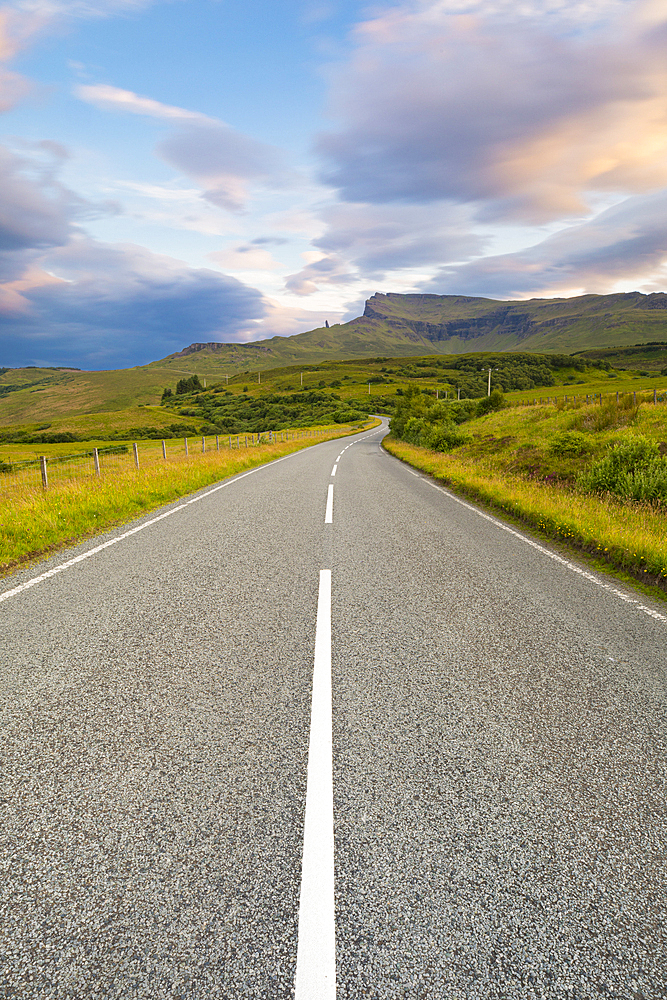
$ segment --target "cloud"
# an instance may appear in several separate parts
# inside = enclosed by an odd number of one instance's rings
[[[10,9],[20,13],[46,19],[50,19],[58,17],[80,17],[85,18],[104,17],[123,12],[139,10],[151,4],[154,0],[19,0],[10,5]]]
[[[86,102],[94,105],[101,109],[119,111],[170,121],[202,123],[219,126],[221,123],[205,115],[175,106],[167,105],[147,97],[143,97],[127,90],[103,84],[79,85],[74,90],[75,96]]]
[[[313,245],[322,251],[342,254],[367,274],[380,277],[392,269],[427,265],[437,261],[458,260],[480,250],[482,240],[469,232],[469,213],[457,206],[439,204],[434,212],[434,206],[402,205],[377,205],[340,203],[324,209],[322,217],[327,224],[326,233],[313,241]]]
[[[456,267],[443,268],[435,278],[421,285],[421,291],[478,295],[503,298],[520,297],[530,293],[539,295],[595,293],[607,293],[628,282],[645,284],[665,275],[664,269],[667,259],[667,189],[647,196],[637,196],[601,213],[594,219],[551,236],[537,245],[515,253],[485,257]]]
[[[270,338],[274,336],[289,336],[313,329],[324,327],[326,320],[331,324],[341,321],[340,311],[327,309],[315,310],[308,310],[297,307],[287,306],[277,300],[265,298],[266,316],[257,325],[252,339],[265,338]]]
[[[43,255],[31,273],[5,287],[5,306],[9,305],[7,294],[20,298],[19,306],[3,316],[2,362],[14,366],[28,364],[74,365],[95,368],[113,368],[145,363],[180,349],[193,341],[245,340],[254,333],[256,321],[265,316],[268,310],[261,293],[237,280],[209,269],[194,269],[181,262],[134,245],[107,245],[81,237]]]
[[[459,206],[440,203],[436,206],[404,205],[381,205],[339,203],[323,208],[321,218],[326,225],[325,233],[312,240],[312,245],[319,251],[303,270],[286,278],[286,288],[296,294],[309,295],[328,284],[348,284],[359,279],[381,282],[393,271],[415,268],[430,268],[435,264],[461,260],[481,251],[482,239],[470,232],[470,213]]]
[[[78,196],[59,181],[58,172],[63,161],[67,156],[67,151],[57,143],[45,141],[37,143],[24,143],[21,152],[0,145],[0,280],[12,280],[20,276],[33,258],[48,249],[66,244],[77,230],[78,221],[96,214],[106,213],[114,210],[112,205],[95,205]]]
[[[667,183],[667,64],[664,57],[667,20],[662,4],[554,4],[545,12],[541,3],[526,7],[508,4],[445,4],[433,1],[399,5],[358,27],[356,49],[349,62],[332,71],[332,110],[340,125],[319,139],[319,150],[327,165],[322,179],[338,188],[344,201],[373,203],[455,201],[473,205],[481,219],[536,223],[586,215],[592,192],[632,194],[653,191]]]
[[[253,270],[270,271],[278,269],[280,265],[268,251],[257,245],[253,242],[230,247],[222,251],[211,252],[207,254],[208,259],[223,268],[230,270]]]
[[[223,122],[195,112],[162,103],[110,85],[77,86],[75,93],[80,99],[104,109],[142,115],[176,124],[178,128],[158,143],[157,152],[166,162],[197,182],[203,189],[202,196],[215,205],[228,211],[237,212],[243,210],[247,201],[249,184],[280,186],[284,184],[287,176],[279,150],[239,132]]]
[[[179,349],[194,340],[243,340],[254,334],[256,321],[267,315],[262,293],[214,269],[196,268],[138,246],[104,244],[88,238],[80,225],[86,218],[114,209],[107,205],[95,205],[76,195],[59,180],[58,172],[68,152],[56,143],[46,141],[39,143],[24,143],[21,151],[0,147],[0,319],[2,326],[0,361],[5,365],[60,364],[97,368],[125,366],[149,361]]]

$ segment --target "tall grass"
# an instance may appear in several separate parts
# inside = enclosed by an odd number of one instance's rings
[[[359,430],[339,426],[324,429],[318,437],[259,445],[250,449],[193,454],[187,459],[160,464],[152,464],[139,470],[129,467],[102,478],[89,475],[79,479],[57,482],[47,490],[35,487],[18,496],[14,492],[0,495],[0,574],[4,575],[28,561],[133,519],[220,480],[323,441],[355,433]]]
[[[644,581],[667,588],[667,531],[664,511],[648,504],[622,503],[612,498],[581,495],[548,483],[527,479],[498,470],[488,461],[432,451],[386,437],[382,443],[388,451],[409,464],[430,474],[458,492],[483,501],[552,537],[566,542],[576,548],[592,554]]]

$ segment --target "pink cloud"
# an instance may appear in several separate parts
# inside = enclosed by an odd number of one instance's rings
[[[344,200],[375,202],[428,202],[446,199],[473,204],[482,218],[538,222],[587,214],[590,192],[645,193],[667,184],[667,66],[664,58],[667,16],[658,6],[637,2],[612,8],[605,21],[586,19],[583,25],[557,11],[550,17],[508,5],[480,5],[466,16],[437,1],[402,5],[360,26],[353,59],[333,73],[332,111],[341,124],[320,139],[319,149],[328,164],[324,179],[339,188]]]

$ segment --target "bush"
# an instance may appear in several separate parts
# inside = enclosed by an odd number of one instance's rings
[[[572,430],[560,433],[553,438],[549,446],[549,450],[550,454],[560,457],[581,455],[591,450],[591,445],[585,435],[578,431]]]
[[[404,440],[415,445],[443,452],[449,451],[465,443],[468,439],[453,422],[431,423],[425,418],[412,416],[406,422],[402,436]]]
[[[492,411],[497,411],[509,405],[506,401],[502,392],[498,389],[494,389],[489,396],[481,399],[477,405],[477,415],[481,416]]]
[[[449,422],[433,425],[425,437],[425,446],[437,451],[446,452],[462,445],[467,442],[468,438],[454,423]]]
[[[583,492],[603,494],[610,493],[621,499],[627,500],[663,503],[667,501],[667,459],[661,455],[657,443],[644,437],[638,437],[631,440],[616,444],[606,456],[588,471],[577,478],[577,485]]]

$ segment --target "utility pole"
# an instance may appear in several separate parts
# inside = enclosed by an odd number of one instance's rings
[[[371,384],[369,381],[368,386],[368,393],[370,396],[371,392]]]
[[[490,396],[491,394],[491,373],[492,369],[490,367],[488,370],[488,390],[487,395]]]
[[[261,374],[258,370],[258,384],[261,384]]]
[[[302,371],[300,376],[301,384],[301,388],[303,385],[303,373]]]

